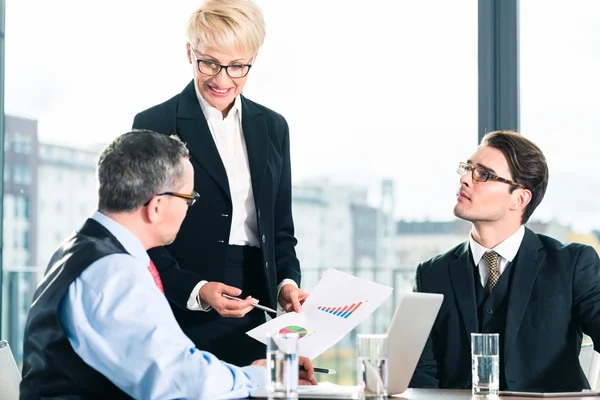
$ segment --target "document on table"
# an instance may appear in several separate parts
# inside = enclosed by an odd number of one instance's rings
[[[344,336],[370,315],[389,297],[393,289],[387,286],[379,284],[333,269],[329,269],[315,287],[303,305],[301,313],[290,312],[267,322],[247,332],[249,336],[265,344],[267,334],[284,333],[289,332],[296,333],[300,336],[298,354],[312,359],[318,356],[341,340]]]
[[[315,386],[298,386],[298,398],[331,399],[358,399],[360,392],[358,386],[346,386],[338,385],[328,382],[323,382]],[[267,389],[262,388],[252,390],[251,397],[264,398],[268,397]]]

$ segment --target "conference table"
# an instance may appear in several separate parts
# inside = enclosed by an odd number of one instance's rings
[[[445,389],[409,389],[401,395],[396,395],[389,398],[391,400],[397,399],[402,400],[481,400],[491,399],[498,400],[535,400],[535,397],[503,396],[494,397],[476,396],[472,396],[471,390]],[[585,396],[583,395],[576,397],[571,396],[567,397],[552,397],[549,399],[560,400],[599,400],[600,396]],[[316,399],[312,398],[312,400],[320,400]],[[330,400],[331,398],[323,400]]]
[[[486,399],[486,397],[481,396],[472,396],[471,390],[439,389],[409,389],[401,395],[391,397],[391,399],[418,400],[445,400]],[[576,397],[552,397],[549,399],[578,400],[599,400],[600,396],[587,396],[583,395]],[[501,396],[503,395],[494,398],[496,399],[507,400],[535,400],[535,397]],[[489,397],[491,399],[495,397]]]

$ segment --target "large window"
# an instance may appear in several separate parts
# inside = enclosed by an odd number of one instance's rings
[[[600,125],[600,79],[598,73],[600,69],[600,3],[594,0],[558,1],[520,1],[521,113],[521,132],[537,143],[546,154],[550,171],[550,182],[546,197],[534,215],[556,224],[557,232],[564,232],[563,240],[584,241],[597,246],[597,241],[592,232],[600,229],[600,170],[597,166],[597,153],[600,146],[600,137],[597,133]]]
[[[473,2],[422,1],[418,2],[317,0],[293,1],[258,0],[267,21],[267,38],[250,75],[244,95],[282,114],[290,124],[294,189],[294,210],[305,289],[310,290],[324,270],[333,267],[396,287],[393,297],[410,288],[416,263],[448,249],[464,238],[464,228],[451,222],[457,184],[456,166],[475,150],[477,135],[477,4]],[[81,211],[90,212],[95,208],[93,177],[94,156],[104,144],[130,128],[135,113],[163,101],[181,91],[193,75],[185,56],[185,25],[197,2],[152,2],[132,0],[99,7],[89,2],[63,1],[7,0],[6,75],[7,150],[5,200],[12,201],[24,189],[29,212],[4,225],[5,245],[11,246],[13,223],[35,230],[26,242],[27,257],[4,258],[4,271],[16,277],[6,281],[2,304],[4,310],[3,333],[20,356],[21,327],[26,313],[25,299],[14,294],[23,282],[36,282],[53,250],[68,233],[82,224]],[[352,363],[354,336],[350,336],[324,356],[333,369],[339,363]],[[380,332],[386,329],[395,301],[392,297],[361,329]],[[341,382],[352,382],[351,364],[341,378]]]

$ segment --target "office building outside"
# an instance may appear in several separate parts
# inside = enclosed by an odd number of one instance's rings
[[[24,324],[31,299],[37,283],[36,277],[30,273],[32,264],[36,261],[37,238],[36,234],[38,225],[37,210],[38,189],[37,184],[38,146],[37,121],[31,119],[6,115],[5,120],[4,186],[3,244],[3,269],[4,275],[2,297],[2,337],[8,340],[16,357],[20,358],[21,354]]]
[[[2,338],[8,341],[17,361],[22,360],[23,330],[33,295],[51,256],[61,242],[72,232],[97,208],[95,169],[99,149],[87,150],[52,144],[39,143],[36,120],[14,116],[6,115],[6,124],[4,164],[3,266],[2,317]]]
[[[36,265],[45,267],[59,244],[72,232],[80,227],[87,217],[93,213],[97,206],[97,194],[95,174],[95,168],[99,153],[94,150],[87,150],[74,148],[53,144],[43,144],[39,145],[39,181],[38,186],[40,195],[37,205],[37,213],[40,228],[37,232],[37,254]]]

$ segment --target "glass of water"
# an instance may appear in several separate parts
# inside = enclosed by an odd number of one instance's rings
[[[298,399],[298,393],[299,366],[298,361],[298,333],[268,334],[267,343],[267,368],[269,377],[268,386],[268,399]]]
[[[483,396],[488,395],[499,395],[499,334],[495,333],[486,333],[482,334],[476,333],[471,333],[472,360],[472,391],[473,395]]]
[[[358,382],[363,398],[383,398],[387,397],[388,383],[388,339],[386,334],[359,334],[357,338],[358,366],[357,365],[358,377]]]

